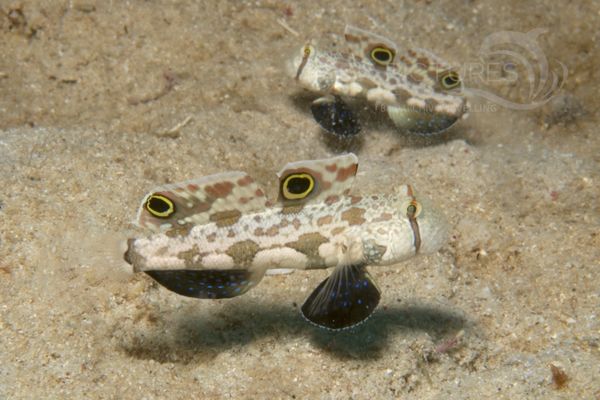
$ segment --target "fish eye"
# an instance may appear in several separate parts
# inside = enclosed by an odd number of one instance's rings
[[[393,60],[394,56],[394,52],[390,49],[386,47],[382,46],[377,46],[372,49],[370,53],[370,57],[372,61],[378,65],[382,66],[386,66],[390,64]]]
[[[312,51],[310,45],[306,45],[303,49],[303,56],[305,57],[309,57]]]
[[[460,85],[461,81],[459,76],[457,72],[453,71],[445,71],[440,77],[440,83],[443,88],[447,90],[453,89]]]
[[[422,210],[422,206],[419,202],[415,200],[411,200],[406,206],[406,214],[409,219],[413,219],[417,218],[420,214]]]
[[[163,195],[155,193],[149,196],[145,203],[145,207],[150,214],[158,218],[167,218],[172,215],[175,211],[175,206],[173,202],[167,197]]]
[[[284,198],[288,200],[297,200],[306,198],[314,190],[315,184],[314,178],[310,175],[306,173],[295,173],[289,175],[283,180],[282,189],[281,191]]]

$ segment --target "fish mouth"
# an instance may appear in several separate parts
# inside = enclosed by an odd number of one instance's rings
[[[133,256],[132,251],[133,244],[135,240],[131,238],[127,240],[127,249],[123,255],[124,261],[133,266],[133,262],[132,260]]]
[[[304,54],[301,60],[299,65],[295,76],[295,80],[298,81],[302,72],[308,61],[308,59],[310,55],[310,53],[306,54]]]
[[[412,199],[406,214],[413,232],[414,243],[415,253],[418,254],[421,247],[421,236],[418,222],[417,221],[417,202],[411,185],[407,185],[407,193]]]

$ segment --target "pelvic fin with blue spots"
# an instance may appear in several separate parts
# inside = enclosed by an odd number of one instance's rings
[[[216,269],[208,270],[150,270],[145,272],[160,284],[166,288],[178,294],[189,297],[208,299],[216,299],[236,297],[246,292],[256,283],[252,279],[252,273],[246,269],[240,269],[220,270]]]

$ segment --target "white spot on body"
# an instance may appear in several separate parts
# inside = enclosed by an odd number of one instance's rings
[[[350,96],[356,96],[363,92],[363,86],[361,85],[357,82],[353,82],[348,85],[348,90],[347,94]]]
[[[422,99],[414,97],[409,98],[406,103],[409,107],[415,107],[423,109],[426,107],[426,102]]]
[[[308,259],[306,255],[294,249],[285,247],[268,249],[259,251],[255,256],[252,263],[253,267],[267,268],[268,269],[283,268],[304,269],[308,264]]]
[[[204,256],[201,261],[203,268],[208,269],[229,269],[234,268],[234,262],[233,258],[226,254],[222,253],[215,253]]]
[[[396,96],[391,92],[389,90],[377,87],[377,88],[370,89],[367,93],[367,99],[372,102],[378,103],[393,104],[396,102]]]
[[[321,244],[318,249],[319,256],[324,259],[326,265],[330,266],[347,265],[358,263],[363,261],[364,257],[362,241],[358,238],[354,238],[344,235],[340,235],[329,242]]]

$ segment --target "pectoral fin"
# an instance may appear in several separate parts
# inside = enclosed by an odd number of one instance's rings
[[[334,330],[349,328],[363,322],[372,314],[380,299],[380,292],[364,265],[348,265],[350,266],[337,267],[334,272],[317,287],[306,300],[301,309],[303,316],[312,323],[322,327]]]

